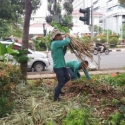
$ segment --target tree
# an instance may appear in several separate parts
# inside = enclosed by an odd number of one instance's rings
[[[25,5],[24,7],[25,1],[23,0],[1,0],[0,3],[0,19],[8,20],[13,22],[17,22],[19,20],[17,19],[22,19],[22,14],[24,14],[24,9]]]
[[[32,12],[36,10],[39,6],[40,4],[40,0],[25,0],[25,14],[24,23],[23,30],[22,45],[22,49],[24,49],[28,50],[28,46],[29,36],[29,30],[30,20]],[[27,62],[23,62],[25,63],[21,63],[21,67],[22,79],[26,80],[27,72]],[[26,54],[27,56],[27,53]]]
[[[20,37],[21,39],[22,35],[22,30],[21,26],[22,24],[21,23],[19,24],[10,23],[8,20],[4,20],[0,19],[0,37],[5,38],[7,36],[11,36],[12,35],[18,37]]]
[[[25,0],[25,14],[24,23],[23,30],[22,45],[22,49],[28,49],[28,42],[29,36],[28,38],[29,34],[29,27],[32,10],[32,7],[31,0]],[[27,62],[21,63],[21,64],[20,68],[21,66],[22,79],[26,80],[27,72]]]
[[[67,14],[71,14],[73,10],[73,7],[71,3],[69,2],[65,2],[63,6],[67,13]]]
[[[60,23],[61,25],[67,27],[71,29],[73,26],[73,22],[71,22],[72,18],[72,16],[67,14],[65,14],[62,18],[61,22]]]
[[[4,37],[8,35],[11,35],[15,34],[17,36],[21,36],[21,26],[20,26],[22,18],[21,15],[23,14],[23,10],[24,6],[23,8],[24,3],[23,1],[11,0],[2,0],[0,3],[0,37]],[[14,33],[12,34],[11,34],[11,30]],[[17,32],[18,29],[18,34]],[[16,28],[16,32],[15,30]]]
[[[122,33],[123,39],[125,39],[125,24],[123,24],[121,29]]]
[[[4,26],[2,28],[0,27],[1,32],[2,30],[1,34],[5,31],[7,31],[9,27],[8,24],[8,22],[13,25],[9,25],[11,26],[17,26],[19,24],[19,20],[24,16],[22,15],[25,15],[24,20],[23,30],[22,45],[22,49],[26,49],[27,51],[28,47],[29,30],[29,28],[30,20],[32,12],[36,12],[34,11],[39,7],[40,3],[40,0],[1,0],[0,3],[0,20],[2,20],[2,24],[0,24]],[[25,81],[27,73],[27,62],[23,63],[21,63],[21,72],[23,77],[22,77]]]
[[[119,2],[121,5],[121,6],[125,7],[125,0],[119,0]]]
[[[96,32],[100,34],[104,31],[103,30],[100,26],[94,25],[94,32]]]
[[[53,4],[54,4],[52,0],[48,0],[49,4],[48,5],[48,10],[50,13],[51,14],[46,17],[46,22],[50,24],[51,24],[52,20],[53,21],[52,17],[54,13],[55,10],[55,13],[59,15],[60,20],[59,24],[60,22],[61,26],[65,26],[71,29],[73,25],[72,19],[72,15],[73,7],[71,3],[73,2],[73,0],[67,1],[69,2],[66,1],[63,5],[63,10],[65,10],[65,14],[63,15],[61,14],[62,8],[61,10],[61,6],[59,2],[57,3],[56,10],[53,9]]]

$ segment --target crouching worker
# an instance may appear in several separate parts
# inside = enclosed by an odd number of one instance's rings
[[[85,74],[86,77],[90,80],[91,79],[90,74],[89,74],[87,69],[88,65],[88,61],[81,62],[77,61],[70,61],[66,63],[68,72],[70,76],[71,80],[78,79],[76,78],[80,78],[80,75],[79,70],[83,69],[82,68],[82,64],[83,62],[86,66],[85,70],[84,68],[83,70]]]

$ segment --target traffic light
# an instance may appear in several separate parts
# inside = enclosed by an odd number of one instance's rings
[[[85,24],[89,25],[90,23],[89,24],[90,20],[90,8],[85,8],[87,9],[80,9],[79,12],[84,14],[84,17],[80,17],[79,20],[83,21]]]

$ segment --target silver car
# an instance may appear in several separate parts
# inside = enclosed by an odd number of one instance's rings
[[[32,71],[40,72],[45,70],[45,68],[48,68],[50,64],[49,59],[46,53],[34,51],[35,50],[28,49],[28,55],[29,59],[28,64],[28,69],[32,69]],[[22,45],[18,43],[14,43],[13,49],[17,50],[20,49],[21,49]],[[12,44],[12,42],[2,41],[0,41],[0,42],[6,46],[9,46],[7,45]]]

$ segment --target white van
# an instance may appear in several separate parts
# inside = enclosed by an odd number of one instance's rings
[[[40,72],[45,70],[45,68],[48,68],[50,64],[49,59],[46,53],[34,51],[35,50],[28,49],[28,57],[30,58],[28,62],[28,69],[32,69],[32,71]],[[21,49],[22,45],[18,43],[14,43],[13,49],[17,50]],[[12,42],[2,41],[0,41],[0,43],[5,44],[3,45],[8,46],[10,44],[12,44]]]

